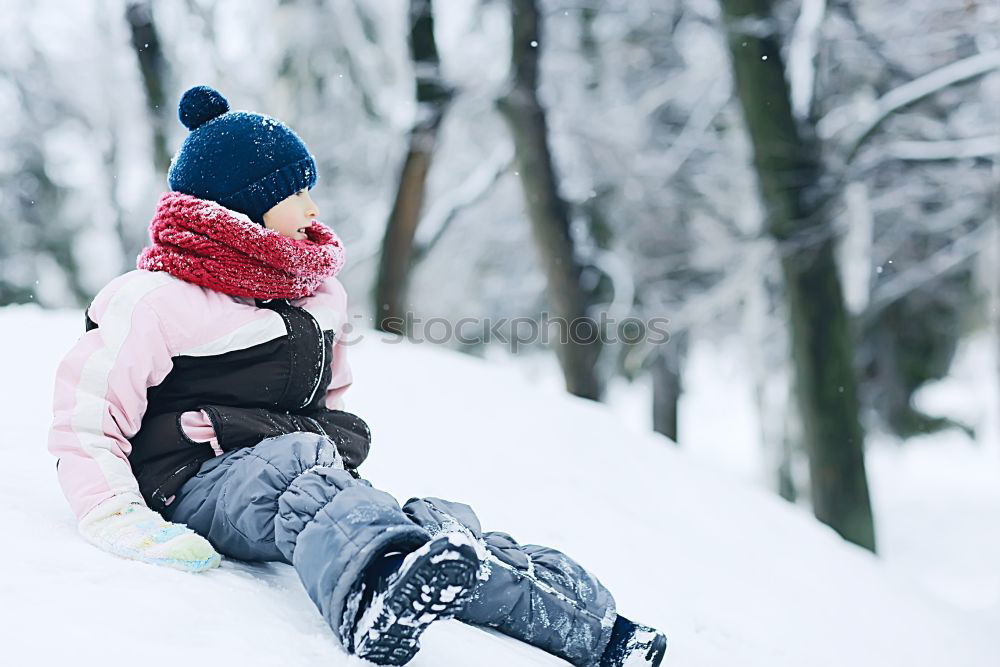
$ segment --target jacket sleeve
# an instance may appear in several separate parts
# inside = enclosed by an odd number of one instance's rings
[[[139,494],[138,485],[128,460],[131,449],[129,439],[137,433],[147,406],[146,392],[149,387],[159,384],[172,368],[170,347],[156,313],[146,300],[153,286],[140,281],[118,280],[111,283],[97,296],[87,313],[87,330],[64,357],[56,372],[53,405],[53,418],[48,437],[48,449],[57,459],[57,475],[63,491],[78,519],[82,518],[100,502],[119,494]]]
[[[214,434],[220,449],[224,452],[257,445],[263,439],[299,431],[326,435],[333,441],[344,460],[345,468],[356,470],[368,455],[371,438],[369,427],[360,417],[347,412],[322,408],[299,413],[287,413],[258,408],[246,408],[216,405],[209,405],[200,407],[209,416]]]
[[[331,361],[332,371],[331,380],[326,391],[324,403],[325,407],[332,410],[345,410],[344,395],[353,382],[352,372],[347,359],[347,346],[344,341],[343,329],[335,338],[332,346]]]

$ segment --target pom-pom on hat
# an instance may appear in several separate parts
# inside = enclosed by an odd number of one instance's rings
[[[263,224],[263,215],[275,205],[304,188],[313,188],[318,177],[315,161],[303,142],[288,126],[269,116],[246,111],[231,111],[227,99],[215,89],[204,85],[191,88],[184,93],[179,103],[178,118],[191,132],[173,158],[168,174],[168,183],[171,190],[214,201],[232,210],[245,214],[256,223]]]

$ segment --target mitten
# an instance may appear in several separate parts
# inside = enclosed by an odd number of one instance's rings
[[[138,495],[120,494],[107,499],[88,512],[79,522],[79,531],[87,541],[106,551],[122,557],[190,572],[198,572],[219,566],[221,558],[208,541],[185,526],[166,521],[158,514],[146,506]]]

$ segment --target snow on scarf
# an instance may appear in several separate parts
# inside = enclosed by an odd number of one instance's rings
[[[297,298],[312,295],[326,279],[337,274],[343,266],[346,257],[340,239],[331,229],[316,220],[306,229],[307,239],[299,240],[286,237],[275,231],[254,223],[246,216],[214,202],[171,190],[161,196],[149,228],[152,245],[144,249],[137,258],[137,268],[153,271],[165,271],[181,279],[234,296],[268,299],[275,298]]]

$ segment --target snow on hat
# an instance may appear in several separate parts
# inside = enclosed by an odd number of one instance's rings
[[[313,188],[318,176],[315,161],[303,142],[287,125],[266,115],[245,111],[231,111],[228,101],[215,89],[202,85],[188,89],[181,98],[178,109],[179,120],[191,131],[172,160],[168,175],[168,183],[171,190],[214,201],[232,210],[245,214],[256,223],[263,225],[263,215],[275,205],[303,188]]]

